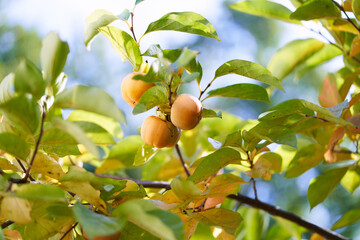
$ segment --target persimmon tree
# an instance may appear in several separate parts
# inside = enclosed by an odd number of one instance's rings
[[[26,59],[21,60],[15,72],[6,76],[0,83],[0,110],[1,116],[0,151],[0,200],[1,222],[0,239],[171,239],[249,239],[301,239],[304,235],[315,239],[350,239],[338,230],[354,223],[360,219],[360,209],[356,208],[344,213],[340,219],[334,219],[332,229],[325,229],[293,213],[262,201],[262,192],[257,190],[256,181],[271,181],[272,175],[281,174],[286,178],[295,178],[320,165],[327,167],[308,185],[307,198],[311,208],[321,204],[338,184],[353,194],[360,184],[359,150],[360,101],[359,84],[360,50],[360,0],[339,2],[326,0],[291,1],[296,9],[294,13],[282,5],[271,1],[245,0],[228,6],[236,11],[302,25],[302,21],[314,21],[322,27],[315,31],[324,41],[310,38],[292,41],[279,50],[272,58],[266,68],[256,63],[240,59],[229,60],[217,68],[212,79],[202,79],[203,71],[196,49],[163,49],[160,45],[140,46],[142,38],[156,31],[177,31],[220,40],[213,26],[205,17],[193,12],[172,12],[151,23],[141,37],[135,35],[133,24],[134,13],[141,0],[137,0],[132,11],[125,9],[119,17],[105,10],[97,10],[87,18],[84,41],[87,47],[98,33],[107,38],[123,60],[131,64],[135,74],[129,72],[121,90],[124,98],[133,108],[132,115],[151,111],[153,116],[141,128],[142,134],[124,137],[120,123],[126,123],[124,115],[110,95],[100,88],[80,85],[66,87],[67,77],[63,71],[69,51],[68,45],[55,33],[47,34],[42,43],[40,68]],[[291,99],[270,107],[256,119],[246,121],[219,109],[208,109],[206,98],[221,97],[270,102],[274,91],[286,91],[281,83],[283,79],[296,71],[304,73],[338,56],[343,56],[343,65],[339,71],[326,75],[319,90],[319,105],[302,99]],[[212,87],[213,82],[228,74],[233,74],[234,81],[240,82],[219,88]],[[198,96],[189,96],[181,87],[192,81],[196,82]],[[109,25],[115,21],[124,21],[130,29],[121,29]],[[253,190],[253,196],[243,195],[240,189],[249,184]],[[258,224],[270,215],[273,222],[269,225]],[[242,83],[240,76],[256,80],[256,83]],[[67,109],[72,109],[67,117],[62,112]]]

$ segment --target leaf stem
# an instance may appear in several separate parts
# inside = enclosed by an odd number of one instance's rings
[[[209,88],[216,78],[214,78],[205,88],[205,89],[201,91],[198,99],[200,100],[202,96],[207,90]],[[202,101],[206,99],[207,98],[203,99]]]
[[[40,143],[43,133],[44,124],[46,116],[46,102],[44,102],[43,107],[42,117],[41,120],[40,131],[35,147],[30,163],[28,169],[26,170],[24,178],[22,179],[25,183],[26,182],[30,175],[30,172],[36,156],[40,145]]]
[[[189,177],[191,175],[188,169],[187,165],[184,160],[182,155],[178,144],[177,145],[176,143],[175,148],[180,160],[185,172],[186,172],[187,176]]]

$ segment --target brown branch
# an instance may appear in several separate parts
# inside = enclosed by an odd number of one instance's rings
[[[309,222],[290,212],[285,211],[276,206],[271,205],[245,196],[240,194],[236,195],[231,195],[227,196],[227,198],[235,200],[248,205],[254,208],[260,209],[265,211],[270,214],[276,216],[286,219],[294,223],[320,235],[327,239],[332,240],[350,240],[350,239],[330,230],[323,228]]]
[[[16,160],[20,166],[24,173],[26,173],[27,170],[26,169],[22,163],[21,160],[20,161],[17,157]],[[35,180],[30,174],[29,177],[31,181],[35,181]]]
[[[134,30],[134,23],[133,19],[134,17],[134,13],[133,12],[129,13],[131,14],[131,25],[130,30],[134,38],[135,42],[137,42],[137,41]]]
[[[309,222],[290,212],[285,211],[276,206],[268,204],[258,200],[250,198],[246,196],[239,194],[235,195],[233,194],[227,196],[227,198],[235,200],[239,202],[264,211],[274,216],[279,216],[307,229],[310,231],[318,234],[329,240],[350,240],[350,239],[330,230],[323,228]],[[171,189],[170,184],[165,182],[161,182],[158,186],[155,182],[147,181],[137,181],[137,184],[142,185],[146,188],[148,187],[153,188],[160,188]]]
[[[256,183],[254,178],[251,178],[251,182],[253,183],[253,188],[255,200],[258,200],[258,196],[257,192]]]
[[[45,104],[44,102],[42,116],[41,120],[40,131],[35,147],[30,163],[28,168],[25,173],[25,175],[23,179],[24,182],[27,182],[28,177],[30,176],[30,172],[36,156],[40,145],[41,137],[42,139],[44,125],[46,114],[46,109]]]
[[[9,220],[1,224],[1,228],[4,229],[14,223],[13,221]]]
[[[138,184],[148,188],[163,188],[168,190],[171,188],[169,183],[168,182],[160,181],[143,181],[136,179],[123,177],[111,175],[94,173],[95,176],[100,177],[109,178],[117,180],[129,180],[133,181]]]
[[[360,34],[360,29],[351,19],[348,15],[343,7],[338,3],[334,0],[331,1],[343,12],[346,17],[348,22],[352,24],[357,30]]]
[[[180,160],[185,172],[186,172],[187,176],[189,177],[191,175],[188,169],[187,165],[184,160],[183,158],[178,144],[177,145],[176,143],[175,148]]]
[[[58,240],[63,240],[66,236],[68,234],[73,230],[71,229],[74,229],[78,224],[79,223],[75,223],[72,227],[71,225],[71,228],[66,231],[65,234]]]

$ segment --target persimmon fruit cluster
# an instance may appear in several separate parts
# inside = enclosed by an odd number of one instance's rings
[[[202,111],[203,111],[201,102],[196,98],[188,94],[180,94],[175,100],[171,106],[169,116],[161,118],[156,116],[150,116],[145,119],[141,127],[141,136],[146,143],[157,148],[172,147],[176,145],[180,138],[181,134],[181,130],[190,130],[197,126],[202,117]],[[134,80],[133,78],[138,74],[145,75],[142,73],[131,73],[125,77],[121,85],[122,96],[124,99],[130,106],[135,107],[144,93],[156,84],[151,83],[147,83],[140,80]]]

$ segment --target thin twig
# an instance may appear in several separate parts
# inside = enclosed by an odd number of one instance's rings
[[[1,228],[4,229],[14,223],[13,221],[9,220],[1,224]]]
[[[318,34],[322,37],[330,44],[336,47],[343,52],[346,56],[351,58],[357,62],[360,63],[360,59],[359,59],[354,56],[350,56],[348,52],[343,48],[330,40],[323,34],[319,31],[312,29],[309,30],[311,31]]]
[[[172,73],[171,78],[169,84],[168,83],[169,93],[168,100],[170,108],[172,105],[172,100],[171,102],[172,92],[173,94],[171,87],[173,80],[174,76]]]
[[[134,30],[134,23],[133,19],[134,17],[134,13],[133,12],[129,13],[131,14],[131,24],[130,31],[131,31],[134,38],[135,42],[137,42]]]
[[[303,114],[303,116],[317,119],[321,120],[325,122],[330,122],[328,120],[320,117],[310,115],[306,114]]]
[[[28,168],[25,173],[25,175],[23,179],[24,182],[26,182],[28,177],[30,176],[30,172],[36,156],[40,145],[40,143],[43,133],[44,124],[46,116],[46,109],[45,104],[44,102],[42,116],[41,120],[40,131],[35,147],[30,163]]]
[[[185,172],[186,172],[187,176],[189,177],[191,175],[188,169],[187,165],[184,160],[183,158],[178,144],[177,145],[176,143],[175,148],[180,160]]]
[[[72,227],[71,225],[71,228],[66,231],[65,234],[58,240],[63,240],[66,236],[68,234],[73,230],[71,229],[74,229],[78,224],[79,223],[75,223]]]
[[[348,22],[352,24],[357,30],[360,34],[360,29],[351,19],[348,15],[343,7],[338,3],[334,0],[331,1],[343,12],[346,17]]]
[[[255,180],[254,178],[251,178],[251,182],[253,183],[253,188],[255,200],[258,200],[258,196],[257,191]]]
[[[26,169],[22,163],[21,160],[20,160],[17,158],[15,158],[18,163],[23,171],[25,173],[26,173]],[[35,181],[35,179],[30,175],[29,177],[31,181]]]
[[[109,178],[117,180],[129,180],[133,181],[139,185],[143,185],[145,188],[145,186],[149,188],[163,188],[167,190],[171,189],[170,188],[170,184],[168,182],[158,181],[143,181],[136,179],[123,177],[111,175],[94,173],[95,176],[100,177]]]
[[[327,239],[336,240],[350,240],[350,239],[330,230],[323,228],[309,222],[290,212],[285,211],[276,206],[271,205],[248,197],[240,194],[236,195],[233,194],[226,197],[243,203],[255,208],[263,210],[272,215],[281,217],[290,221],[309,230],[309,231],[317,233]]]
[[[211,85],[215,79],[215,77],[205,88],[205,89],[201,91],[198,99],[200,100],[202,96],[207,90]]]

